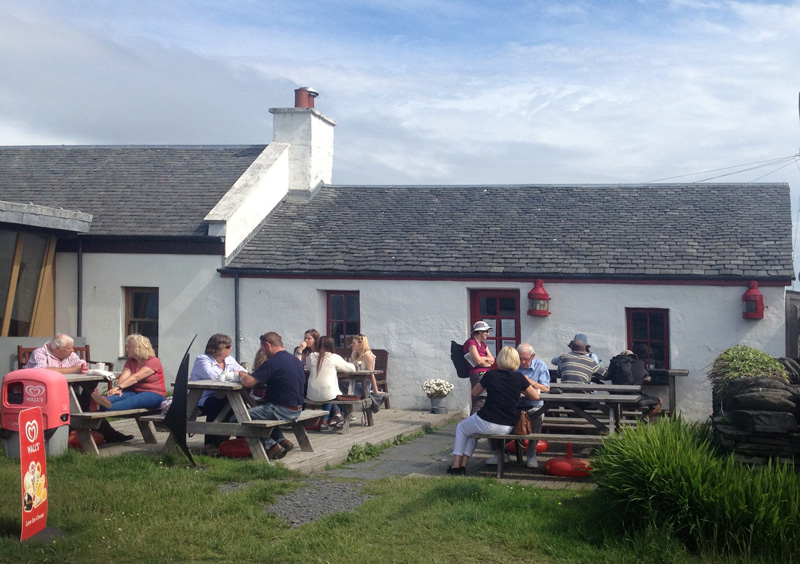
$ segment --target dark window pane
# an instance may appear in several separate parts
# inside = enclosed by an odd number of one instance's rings
[[[481,298],[481,303],[480,307],[482,316],[497,316],[497,298],[491,297],[487,297],[485,298]]]
[[[330,331],[329,335],[334,339],[335,345],[339,347],[343,346],[344,340],[343,326],[342,322],[330,322]]]
[[[648,339],[647,324],[647,314],[635,312],[632,315],[632,338],[638,340],[644,340]]]
[[[651,313],[650,315],[649,338],[652,340],[659,340],[663,341],[665,337],[664,332],[664,315],[659,313]]]
[[[350,321],[359,319],[359,295],[345,295],[346,311],[346,316],[344,319]]]
[[[655,368],[665,368],[665,357],[664,342],[651,342],[652,357],[649,362],[654,365]]]
[[[513,298],[499,298],[499,315],[507,317],[514,317],[516,314],[516,306],[517,300]]]
[[[344,296],[340,295],[330,295],[330,318],[333,320],[340,320],[344,319]]]
[[[347,322],[345,325],[345,329],[347,337],[351,337],[359,333],[359,322]]]

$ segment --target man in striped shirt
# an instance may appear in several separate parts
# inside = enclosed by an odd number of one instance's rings
[[[562,382],[573,382],[587,384],[591,382],[594,377],[601,378],[605,375],[605,370],[588,352],[587,342],[580,338],[584,335],[578,335],[569,343],[570,352],[560,355],[557,363],[560,380]]]

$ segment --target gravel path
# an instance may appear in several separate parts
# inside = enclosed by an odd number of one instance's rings
[[[346,511],[352,511],[371,496],[362,493],[362,483],[337,481],[321,478],[309,478],[302,481],[304,485],[293,492],[280,496],[275,504],[267,506],[266,510],[286,520],[292,529],[299,526],[312,522],[326,515]]]

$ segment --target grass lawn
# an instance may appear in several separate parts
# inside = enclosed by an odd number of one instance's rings
[[[352,513],[334,514],[294,530],[264,509],[277,495],[301,487],[300,477],[283,468],[241,460],[199,458],[207,466],[202,470],[187,468],[183,458],[134,455],[97,459],[70,451],[65,456],[48,460],[49,492],[48,526],[59,528],[65,535],[48,544],[18,542],[21,516],[19,460],[0,458],[0,562],[56,562],[61,563],[154,562],[397,563],[610,563],[712,563],[729,561],[712,555],[692,555],[664,532],[642,531],[627,538],[606,512],[608,507],[598,491],[540,490],[534,487],[503,484],[490,479],[453,477],[388,479],[365,483],[366,492],[375,495]],[[245,484],[242,488],[221,489],[221,484]]]

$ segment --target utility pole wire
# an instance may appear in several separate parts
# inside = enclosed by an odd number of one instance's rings
[[[738,169],[742,167],[753,167],[751,168],[741,170],[737,172],[741,172],[775,164],[779,164],[791,160],[793,161],[800,157],[800,153],[792,155],[768,160],[742,164],[725,167],[675,176],[646,181],[645,183],[651,183],[658,182],[691,176],[733,169]],[[751,166],[753,165],[760,165],[758,166]],[[730,174],[737,174],[735,172]]]

